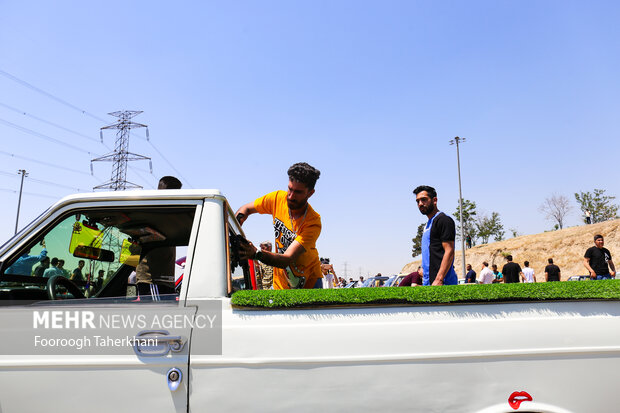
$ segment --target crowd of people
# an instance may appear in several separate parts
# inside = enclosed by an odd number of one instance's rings
[[[319,171],[306,163],[296,163],[288,169],[289,182],[287,191],[275,191],[239,208],[235,216],[241,224],[253,213],[272,215],[276,237],[276,252],[271,252],[271,244],[267,241],[256,248],[250,241],[241,245],[241,258],[253,259],[258,262],[259,285],[261,289],[314,288],[341,288],[356,281],[338,276],[329,261],[318,257],[316,243],[321,231],[321,217],[309,204],[308,200],[315,192],[315,185],[320,175]],[[413,190],[419,211],[428,219],[423,231],[421,246],[422,266],[407,276],[398,284],[403,286],[412,285],[454,285],[459,283],[454,265],[456,230],[454,220],[439,210],[437,192],[432,186],[420,185]],[[467,265],[466,283],[499,283],[536,282],[543,281],[543,277],[538,277],[528,261],[523,261],[523,267],[516,263],[511,255],[507,255],[505,264],[500,272],[497,265],[483,262],[478,278],[471,265]],[[605,247],[602,235],[595,235],[594,240],[595,245],[587,250],[584,256],[584,265],[592,279],[604,279],[615,278],[615,268],[609,251]],[[561,281],[561,271],[550,257],[544,271],[544,281]],[[356,286],[361,286],[364,281],[361,276]],[[467,239],[469,246],[472,239]]]
[[[235,214],[241,226],[251,214],[271,214],[275,232],[275,246],[269,241],[261,242],[258,249],[249,241],[245,240],[239,244],[239,258],[252,259],[256,263],[257,289],[320,288],[341,288],[353,285],[357,287],[364,285],[364,279],[361,275],[358,281],[338,276],[328,258],[320,258],[316,246],[322,227],[320,215],[309,205],[308,200],[315,192],[315,186],[321,172],[309,164],[303,162],[292,165],[288,170],[288,187],[286,191],[280,190],[269,193],[241,207]],[[454,220],[438,209],[438,195],[433,187],[422,185],[413,190],[419,211],[428,218],[422,237],[421,248],[422,264],[417,270],[407,275],[400,281],[399,286],[434,285],[452,285],[460,283],[454,268],[455,242],[456,233]],[[134,274],[139,296],[156,298],[161,294],[174,292],[174,272],[175,252],[173,246],[150,251],[141,258]],[[465,283],[526,283],[561,280],[561,270],[550,257],[544,271],[544,277],[538,277],[528,261],[523,261],[523,267],[508,254],[500,272],[497,265],[483,262],[479,274],[468,263]],[[6,270],[7,274],[30,274],[41,277],[64,276],[79,284],[89,286],[103,283],[103,269],[95,280],[91,274],[83,274],[84,261],[80,260],[77,268],[71,272],[64,268],[64,260],[49,256],[42,240],[43,249],[39,255],[31,257],[27,251],[10,267]],[[605,248],[603,236],[597,234],[594,238],[594,245],[584,253],[583,263],[591,279],[597,280],[615,278],[615,267],[609,250]],[[160,180],[158,189],[180,189],[182,185],[178,178],[167,176]],[[374,277],[374,285],[381,286],[388,277]]]

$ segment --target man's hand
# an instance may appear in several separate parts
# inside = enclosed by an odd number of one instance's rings
[[[435,279],[431,285],[444,285],[444,279],[446,275],[451,268],[454,257],[454,241],[446,241],[441,243],[444,249],[444,255],[437,274]]]
[[[247,242],[243,241],[239,242],[239,249],[238,247],[239,258],[243,260],[249,259],[253,259],[253,258],[257,251],[257,249],[251,242],[247,241]]]
[[[245,205],[244,205],[235,212],[235,216],[240,225],[243,225],[248,216],[257,212],[256,208],[255,208],[253,203],[249,203]]]
[[[247,217],[244,213],[238,212],[236,214],[236,218],[240,225],[242,226],[245,221],[247,218]]]
[[[589,264],[590,260],[589,258],[585,257],[584,258],[584,267],[589,271],[591,279],[596,279],[596,274]]]

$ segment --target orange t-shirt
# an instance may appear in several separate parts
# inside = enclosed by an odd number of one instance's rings
[[[308,203],[306,214],[291,221],[287,200],[287,192],[280,190],[268,194],[254,201],[255,208],[261,214],[272,214],[274,223],[276,253],[284,253],[293,241],[297,241],[306,249],[289,268],[294,275],[305,277],[304,288],[313,288],[316,280],[323,277],[321,270],[318,252],[316,248],[316,243],[322,228],[320,216]],[[274,289],[290,289],[286,269],[274,267],[273,284]]]

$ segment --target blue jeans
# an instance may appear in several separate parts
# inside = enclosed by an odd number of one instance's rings
[[[323,287],[323,279],[321,278],[319,278],[315,283],[314,287],[312,288],[317,289],[322,289]]]
[[[609,274],[605,274],[607,275],[598,275],[596,276],[596,280],[598,280],[611,279],[611,275]]]

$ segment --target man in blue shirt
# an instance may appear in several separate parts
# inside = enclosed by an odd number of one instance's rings
[[[465,276],[466,283],[475,283],[476,281],[476,273],[472,268],[471,264],[467,264],[467,268],[466,266],[467,271],[466,278]]]
[[[31,275],[33,265],[40,262],[47,256],[47,252],[44,239],[41,243],[43,248],[41,252],[38,256],[33,256],[29,255],[30,250],[27,251],[18,258],[5,272],[5,274],[27,275]]]
[[[454,244],[456,231],[454,220],[437,209],[437,193],[433,187],[423,185],[416,188],[413,192],[416,196],[417,205],[421,213],[427,216],[428,220],[422,238],[422,251],[423,285],[454,285],[458,284],[458,278],[453,266],[455,249]]]

